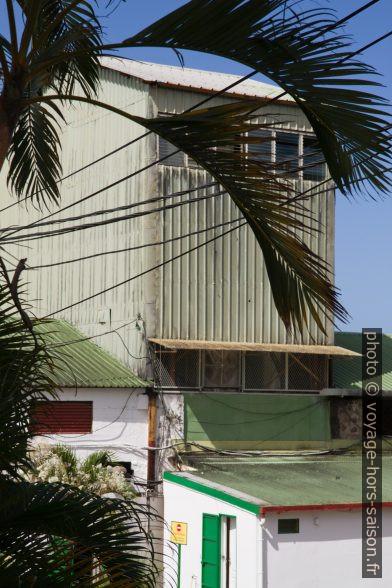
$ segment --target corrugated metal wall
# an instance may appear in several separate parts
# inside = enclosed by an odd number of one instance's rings
[[[92,258],[86,261],[29,271],[24,277],[29,280],[28,297],[37,315],[44,316],[90,296],[143,271],[150,263],[148,248]],[[137,330],[135,320],[138,314],[145,315],[145,304],[155,302],[155,293],[146,289],[145,279],[137,279],[54,316],[64,318],[80,328],[84,333],[95,336],[130,322],[135,321],[118,332],[94,339],[139,373],[144,373],[143,364],[138,358],[146,355],[142,328]],[[26,243],[31,248],[8,246],[9,251],[18,257],[27,256],[29,265],[40,266],[102,252],[138,246],[152,238],[148,233],[151,222],[148,216],[108,225]],[[81,105],[70,109],[66,116],[68,123],[62,135],[63,149],[63,174],[68,174],[144,133],[145,129],[105,110]],[[152,156],[149,138],[142,140],[63,182],[61,189],[61,206],[66,206],[149,164]],[[149,198],[156,193],[154,173],[148,170],[62,213],[54,218],[62,218],[128,204]],[[128,78],[113,71],[103,69],[100,99],[136,115],[149,116],[148,85],[134,78]],[[30,205],[27,210],[22,204],[2,214],[2,225],[24,224],[45,216],[46,211],[35,211]],[[98,220],[127,213],[123,212],[92,219]],[[72,223],[77,224],[91,221],[87,219]],[[9,199],[2,198],[2,202],[9,203]],[[51,205],[51,212],[58,208]]]
[[[160,277],[161,295],[158,300],[159,336],[165,338],[176,338],[280,343],[289,342],[312,343],[333,343],[332,325],[325,323],[329,336],[325,337],[314,321],[310,321],[310,334],[295,338],[287,333],[276,311],[260,249],[251,230],[243,227],[162,268]],[[165,212],[161,226],[161,241],[170,239],[242,217],[228,194],[184,206]],[[306,243],[333,266],[334,254],[334,196],[332,191],[311,198],[308,205],[312,213],[323,225],[323,233],[304,236]],[[168,194],[205,183],[209,179],[202,170],[161,165],[159,169],[160,188],[163,193]],[[181,112],[205,98],[202,94],[158,88],[153,94],[158,110],[162,112]],[[274,117],[284,127],[300,131],[312,131],[306,119],[296,107],[284,106],[267,106],[265,121]],[[162,261],[167,260],[227,231],[230,226],[220,228],[169,243],[162,247]],[[217,105],[228,101],[222,97],[211,101],[209,105]],[[302,181],[302,190],[311,189],[314,183]],[[185,195],[181,200],[186,201],[190,196]]]
[[[92,258],[85,261],[28,271],[28,298],[36,315],[43,316],[56,312],[55,317],[67,319],[88,335],[96,336],[131,322],[117,332],[94,339],[137,372],[144,377],[146,352],[143,323],[135,321],[139,314],[144,318],[147,336],[242,341],[284,342],[289,340],[275,309],[260,251],[250,230],[244,228],[155,271],[65,311],[59,310],[117,284],[220,233],[226,227],[166,244]],[[228,196],[221,196],[166,212],[64,235],[27,242],[23,247],[8,245],[7,250],[18,258],[27,256],[29,265],[38,267],[103,252],[134,247],[179,236],[239,217],[239,212]],[[69,110],[63,136],[63,175],[68,174],[144,133],[144,129],[104,110],[82,105]],[[54,217],[62,218],[141,201],[162,192],[166,194],[206,180],[206,174],[201,170],[156,166]],[[180,112],[203,99],[206,95],[149,86],[140,80],[103,69],[100,99],[140,116],[156,116],[158,111]],[[152,135],[142,140],[63,182],[61,206],[65,206],[147,165],[157,158],[157,139]],[[313,246],[333,262],[333,196],[312,199],[312,211],[326,223],[328,236],[312,237]],[[2,226],[29,224],[46,214],[20,204],[2,213]],[[296,108],[285,106],[268,107],[268,116],[280,115],[293,129],[310,130],[306,120]],[[1,207],[11,201],[4,186],[6,170],[1,175]],[[315,342],[327,342],[314,323],[310,329]],[[225,98],[211,100],[210,105],[224,103]],[[303,341],[311,342],[307,335]]]

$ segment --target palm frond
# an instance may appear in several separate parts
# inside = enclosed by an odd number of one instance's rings
[[[101,44],[102,30],[91,3],[84,0],[41,0],[39,8],[33,12],[32,17],[36,23],[37,11],[39,16],[39,26],[31,26],[31,49],[26,58],[29,68],[29,78],[33,80],[41,79],[45,86],[53,88],[55,91],[72,93],[78,85],[86,96],[95,95],[99,84],[99,77],[98,70],[99,66],[97,50]],[[63,56],[61,60],[55,59],[55,64],[51,59]]]
[[[78,463],[74,449],[65,445],[59,444],[51,447],[51,453],[59,457],[61,461],[65,467],[68,473],[74,473],[78,467]]]
[[[34,402],[54,397],[54,384],[52,376],[53,362],[47,351],[41,338],[29,330],[14,303],[14,298],[2,272],[0,276],[0,447],[0,472],[4,475],[17,478],[31,466],[31,462],[28,452],[28,447],[31,436],[31,407]],[[24,292],[18,292],[20,297]]]
[[[125,41],[123,46],[159,46],[178,50],[185,49],[215,54],[244,64],[267,76],[293,97],[310,122],[317,136],[332,177],[340,189],[347,194],[370,187],[386,193],[390,188],[392,179],[385,172],[391,157],[391,138],[386,120],[389,116],[386,110],[388,101],[359,87],[380,85],[374,80],[375,69],[354,58],[349,39],[332,28],[336,18],[331,10],[319,8],[297,12],[298,2],[283,0],[192,0]]]
[[[0,489],[2,497],[2,507],[0,511],[0,577],[6,575],[16,583],[7,584],[17,586],[17,579],[22,581],[26,578],[37,578],[36,585],[55,585],[67,586],[71,578],[83,587],[102,586],[109,584],[115,586],[144,586],[148,588],[155,585],[156,570],[151,558],[152,543],[143,528],[143,522],[146,514],[143,508],[129,502],[101,498],[64,484],[13,482],[0,480]],[[94,560],[105,572],[102,576],[102,583],[95,583],[96,579],[89,574]],[[47,583],[50,578],[53,584]]]
[[[43,104],[27,104],[21,114],[14,132],[9,153],[9,168],[7,181],[10,187],[15,191],[19,198],[34,196],[38,202],[57,201],[59,197],[58,181],[61,175],[62,168],[59,157],[60,146],[58,120],[52,112]]]
[[[114,456],[112,452],[107,450],[100,450],[92,453],[81,463],[81,468],[84,472],[89,473],[98,465],[105,467],[110,464],[114,460]]]
[[[299,196],[289,180],[275,175],[276,166],[252,160],[247,152],[236,153],[232,148],[235,144],[247,145],[261,140],[248,137],[248,133],[264,126],[269,130],[274,127],[271,122],[265,125],[250,123],[251,114],[263,104],[260,100],[246,100],[221,106],[198,110],[181,115],[148,119],[129,114],[111,105],[83,97],[60,95],[50,95],[37,99],[47,102],[62,100],[88,102],[131,120],[153,131],[186,153],[214,177],[228,192],[250,225],[262,249],[276,307],[287,329],[302,330],[308,323],[306,307],[321,330],[326,332],[319,315],[327,315],[329,320],[339,319],[344,322],[348,314],[338,300],[338,293],[332,283],[331,269],[323,259],[309,249],[299,236],[301,231],[315,230],[319,219],[312,219],[305,207],[294,202]]]
[[[262,250],[275,303],[280,316],[287,328],[301,331],[308,323],[309,315],[316,321],[320,329],[325,333],[325,322],[319,317],[326,315],[331,320],[338,319],[344,321],[347,315],[338,298],[338,294],[331,281],[331,269],[328,264],[307,246],[301,238],[301,233],[317,230],[318,219],[313,218],[303,202],[290,202],[301,197],[296,191],[295,183],[281,173],[277,175],[279,164],[258,161],[252,158],[252,151],[239,152],[233,149],[233,145],[253,144],[264,139],[250,136],[251,131],[262,128],[270,130],[275,125],[271,123],[257,124],[249,121],[249,112],[255,111],[260,105],[259,101],[253,100],[200,110],[188,114],[150,120],[144,120],[142,124],[168,140],[207,170],[225,189],[239,208],[252,229]]]

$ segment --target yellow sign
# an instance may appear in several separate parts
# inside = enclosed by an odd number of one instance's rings
[[[171,523],[171,542],[181,545],[187,545],[187,530],[188,524],[183,522],[173,521]]]

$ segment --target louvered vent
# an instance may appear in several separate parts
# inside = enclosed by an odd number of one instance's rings
[[[41,402],[36,405],[33,411],[32,418],[32,425],[35,434],[78,433],[91,433],[92,429],[92,421],[93,403],[88,401],[51,401],[49,402]]]

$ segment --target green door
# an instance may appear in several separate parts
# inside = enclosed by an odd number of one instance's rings
[[[202,543],[202,588],[220,588],[220,517],[217,515],[203,514]]]

